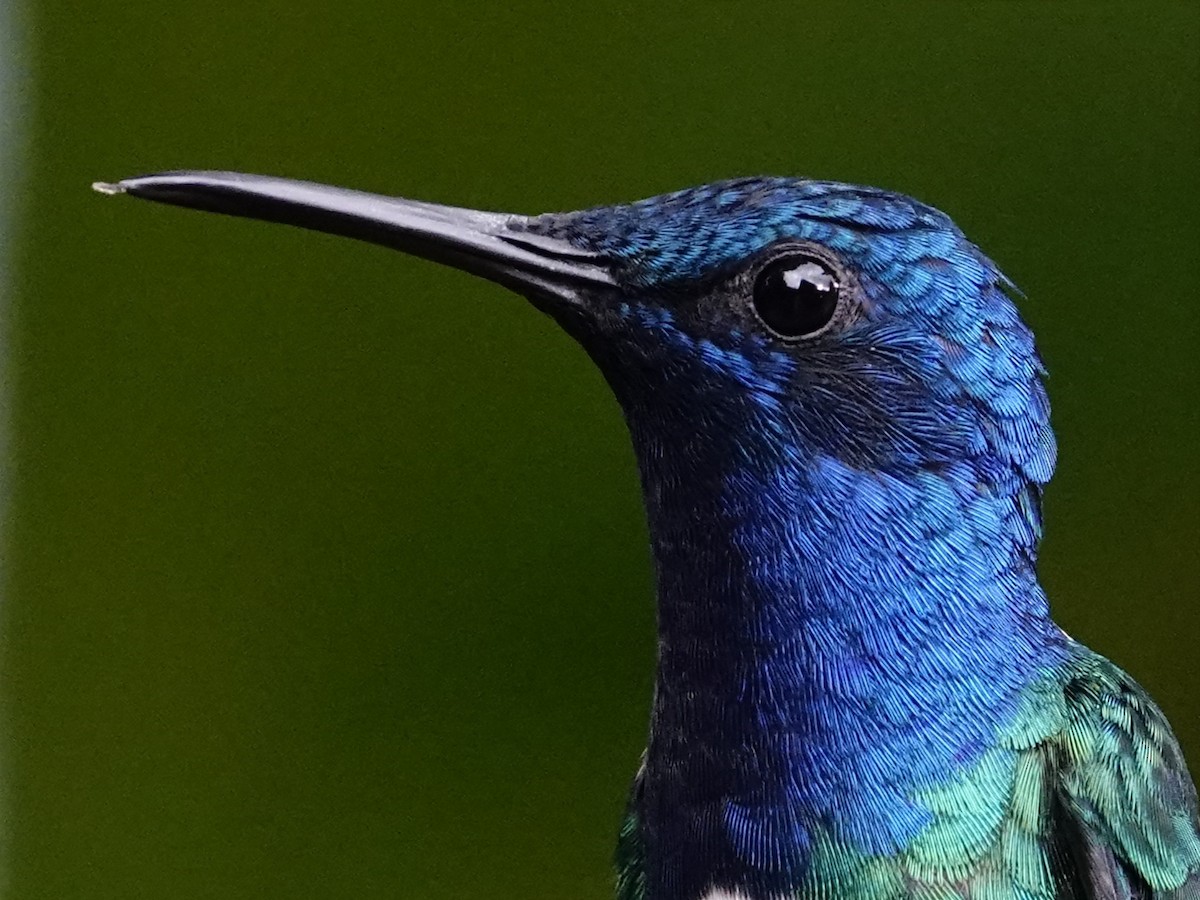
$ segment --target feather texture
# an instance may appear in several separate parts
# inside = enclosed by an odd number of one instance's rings
[[[659,661],[649,746],[617,848],[619,900],[696,900],[715,895],[771,900],[1178,900],[1197,895],[1200,843],[1195,789],[1163,715],[1129,676],[1064,635],[1052,621],[1034,570],[1042,531],[1041,496],[1057,461],[1041,361],[1014,304],[1013,286],[944,214],[902,195],[836,183],[767,178],[724,182],[622,206],[541,217],[528,227],[606,258],[619,277],[619,298],[559,318],[599,363],[622,405],[638,456],[658,575]],[[840,318],[810,339],[781,342],[755,318],[755,272],[787,252],[815,253],[842,287]]]

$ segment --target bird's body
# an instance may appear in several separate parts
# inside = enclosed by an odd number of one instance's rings
[[[1195,789],[1164,716],[1130,677],[1062,632],[1052,621],[1035,572],[1042,491],[1056,462],[1042,367],[1004,276],[943,214],[901,195],[835,183],[773,178],[725,182],[622,206],[529,218],[468,212],[275,180],[216,173],[184,173],[123,181],[121,190],[155,199],[349,234],[458,264],[524,292],[580,342],[602,370],[624,411],[638,459],[657,571],[659,654],[648,747],[632,791],[617,851],[619,900],[1181,900],[1200,897],[1200,824]]]

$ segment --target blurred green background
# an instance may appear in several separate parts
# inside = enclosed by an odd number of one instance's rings
[[[654,648],[651,575],[634,466],[617,408],[581,351],[517,298],[457,272],[346,240],[96,196],[88,183],[166,168],[228,168],[296,176],[462,205],[532,212],[623,200],[740,173],[807,174],[903,189],[947,210],[1021,285],[1049,367],[1062,464],[1049,496],[1043,576],[1063,627],[1129,668],[1159,699],[1200,767],[1197,427],[1197,273],[1200,269],[1200,7],[1190,3],[621,4],[603,9],[546,2],[335,4],[29,0],[22,20],[28,124],[11,313],[14,461],[3,605],[7,895],[16,898],[606,898],[617,816],[643,741]]]

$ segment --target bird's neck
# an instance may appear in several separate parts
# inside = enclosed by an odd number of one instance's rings
[[[788,889],[821,822],[824,837],[868,853],[895,852],[924,826],[927,817],[910,801],[913,792],[975,762],[1015,710],[1022,690],[1062,652],[1062,635],[1050,621],[1033,570],[1035,528],[1016,527],[1021,498],[941,471],[862,472],[830,456],[809,458],[758,443],[742,444],[734,431],[677,427],[627,412],[640,466],[658,579],[658,665],[650,737],[639,809],[653,866],[657,846],[663,870],[649,874],[688,897],[688,879],[735,882],[746,865]]]

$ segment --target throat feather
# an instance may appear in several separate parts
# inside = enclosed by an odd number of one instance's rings
[[[832,457],[663,478],[643,457],[643,477],[658,574],[659,660],[641,813],[650,845],[690,848],[711,868],[733,877],[752,870],[783,891],[793,886],[817,834],[865,854],[897,853],[930,822],[919,793],[976,764],[1016,712],[1023,691],[1064,653],[1061,634],[1050,622],[1026,538],[1011,527],[1012,498],[979,490],[978,480],[950,471],[910,472],[906,477],[860,471]]]

